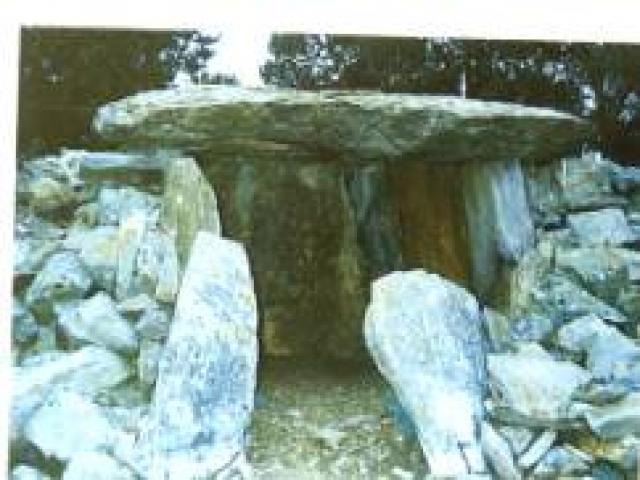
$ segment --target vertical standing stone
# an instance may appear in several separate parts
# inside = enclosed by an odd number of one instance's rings
[[[146,467],[152,479],[187,479],[215,478],[216,473],[224,470],[238,458],[244,458],[244,433],[249,424],[253,405],[257,363],[257,312],[252,279],[246,255],[242,245],[201,230],[195,238],[178,297],[173,324],[160,361],[150,426],[145,435],[150,451],[150,464]]]
[[[365,337],[367,346],[383,376],[390,382],[400,401],[414,421],[421,445],[432,474],[441,475],[453,475],[482,472],[485,468],[479,442],[479,423],[483,416],[482,397],[482,383],[484,371],[480,329],[482,320],[477,300],[465,290],[439,276],[420,270],[407,272],[394,272],[375,281],[372,287],[372,298],[365,317]]]
[[[121,300],[127,297],[131,289],[135,266],[135,262],[145,229],[145,222],[146,218],[144,212],[140,211],[136,211],[124,220],[119,227],[118,236],[118,257],[116,275],[116,299]]]
[[[220,236],[221,229],[216,197],[214,190],[202,173],[194,158],[176,158],[169,162],[165,174],[163,223],[176,234],[176,245],[180,264],[184,267],[187,261],[192,244],[198,231],[202,230],[211,232]]]

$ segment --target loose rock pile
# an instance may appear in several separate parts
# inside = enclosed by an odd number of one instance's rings
[[[470,295],[441,277],[418,271],[389,275],[375,282],[365,325],[368,348],[421,432],[440,425],[440,436],[432,434],[422,442],[426,459],[437,474],[483,473],[498,478],[631,478],[636,472],[640,447],[640,347],[638,327],[640,318],[640,168],[623,168],[589,153],[580,158],[532,168],[528,175],[529,200],[537,231],[537,243],[512,270],[503,313],[487,308],[479,315],[474,308],[460,309]],[[464,391],[455,387],[462,372],[469,372],[468,357],[474,349],[469,341],[477,327],[485,331],[486,377],[482,394],[474,388],[476,375],[468,377]],[[464,452],[478,440],[487,465],[486,469]],[[467,405],[482,399],[485,407],[473,416]],[[470,441],[468,431],[459,427],[470,419],[476,424]],[[439,393],[421,386],[439,381]],[[439,411],[441,416],[435,424],[430,418]],[[433,375],[435,369],[449,374]]]
[[[27,161],[18,176],[14,261],[14,292],[12,316],[14,380],[11,414],[11,452],[12,478],[117,479],[155,478],[192,478],[184,469],[176,473],[174,464],[149,465],[163,449],[172,448],[175,455],[192,464],[196,454],[219,455],[224,467],[229,458],[220,453],[223,439],[230,458],[242,457],[242,433],[249,419],[238,417],[223,427],[228,438],[217,439],[221,426],[196,438],[198,447],[173,432],[166,422],[186,421],[190,412],[218,405],[215,415],[225,414],[224,399],[249,416],[252,409],[256,362],[256,321],[252,282],[243,248],[210,232],[197,235],[209,235],[206,262],[181,272],[174,231],[163,219],[164,202],[161,182],[109,180],[109,168],[127,159],[127,155],[63,151],[61,155]],[[212,331],[233,343],[235,333],[249,339],[244,349],[228,347],[224,352],[199,352],[176,328],[203,341],[212,329],[195,329],[186,312],[198,313],[194,308],[200,294],[200,322],[211,322],[236,331]],[[246,376],[247,390],[243,403],[234,389],[224,383],[233,372],[219,372],[232,366]],[[218,282],[210,285],[193,272],[204,266],[217,276]],[[172,431],[164,443],[158,437],[138,439],[164,427]],[[94,175],[99,168],[101,154],[106,169],[103,175],[83,176],[88,167]],[[181,276],[192,292],[178,292]],[[162,164],[147,165],[151,171],[162,171]],[[182,311],[173,322],[176,300]],[[204,396],[213,382],[220,387]],[[220,303],[239,294],[237,302]],[[240,314],[244,330],[234,323]],[[173,338],[171,350],[164,343]],[[203,287],[214,290],[199,293]]]

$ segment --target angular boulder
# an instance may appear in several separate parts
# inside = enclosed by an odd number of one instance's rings
[[[600,437],[604,439],[621,439],[630,435],[636,436],[640,436],[640,392],[632,392],[620,401],[609,405],[601,406],[584,406],[582,413],[592,431]]]
[[[256,383],[257,353],[257,312],[252,280],[247,257],[241,245],[208,232],[200,231],[195,238],[178,297],[174,320],[160,361],[149,426],[143,434],[133,464],[142,472],[148,473],[151,478],[194,479],[214,476],[236,460],[244,456],[245,432],[250,422]]]
[[[114,292],[116,270],[118,259],[118,245],[117,241],[118,231],[115,226],[99,226],[91,229],[83,228],[74,228],[70,230],[67,237],[64,242],[65,248],[76,251],[80,259],[88,269],[96,285],[112,293]]]
[[[116,351],[131,352],[137,348],[138,342],[134,329],[118,311],[115,302],[105,292],[99,292],[90,298],[75,305],[61,305],[57,307],[58,315],[58,323],[69,337],[79,340],[93,343]]]
[[[86,452],[77,454],[72,457],[67,465],[61,480],[135,480],[136,477],[132,471],[118,462],[106,453],[98,452]]]
[[[367,347],[380,371],[394,389],[400,401],[414,422],[425,457],[433,474],[450,475],[480,472],[484,470],[478,434],[479,422],[483,415],[482,401],[483,355],[480,330],[482,319],[477,300],[462,288],[437,275],[417,270],[408,272],[394,272],[373,282],[371,300],[366,313],[364,331]]]
[[[588,371],[570,362],[554,360],[551,356],[535,350],[529,352],[521,350],[517,353],[491,354],[487,356],[487,366],[492,397],[492,414],[503,420],[527,426],[554,426],[571,424],[575,417],[570,411],[572,396],[579,386],[586,384],[592,378]]]
[[[569,215],[567,220],[572,233],[580,245],[599,245],[603,244],[608,245],[615,246],[635,241],[638,238],[629,225],[622,209],[614,208],[609,208],[601,210],[577,213]]]

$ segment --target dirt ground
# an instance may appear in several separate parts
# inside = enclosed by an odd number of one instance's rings
[[[288,359],[284,360],[268,360],[261,365],[258,391],[250,436],[250,460],[257,478],[265,480],[358,479],[392,479],[405,480],[424,477],[426,471],[420,448],[406,416],[399,406],[390,389],[374,368],[349,365],[320,365]]]

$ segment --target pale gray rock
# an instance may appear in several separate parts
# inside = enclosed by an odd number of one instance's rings
[[[157,341],[143,339],[140,345],[140,350],[138,358],[138,376],[141,383],[145,385],[150,386],[154,384],[156,380],[158,371],[158,365],[162,352],[162,344]]]
[[[588,314],[593,314],[613,323],[625,323],[631,321],[628,317],[608,304],[595,297],[568,279],[558,274],[553,274],[547,276],[534,287],[530,293],[530,309],[562,321],[569,321]]]
[[[602,406],[583,406],[581,409],[583,415],[592,431],[600,437],[604,439],[621,439],[630,435],[640,436],[640,392],[632,392],[620,401],[613,404]]]
[[[603,210],[577,213],[569,215],[567,219],[570,228],[577,242],[581,245],[602,245],[600,244],[615,246],[634,241],[637,237],[628,224],[623,210],[613,208],[601,209]]]
[[[158,341],[163,340],[168,336],[171,324],[171,320],[164,310],[156,306],[144,310],[138,322],[135,327],[140,337],[145,339]]]
[[[569,476],[575,477],[589,474],[591,465],[594,461],[593,457],[569,445],[553,447],[542,458],[536,466],[533,473],[536,478],[546,478],[555,479],[560,477]]]
[[[555,325],[552,319],[545,315],[541,315],[533,313],[522,317],[514,321],[510,331],[511,337],[514,341],[537,342],[541,342],[548,338],[555,328]]]
[[[640,189],[640,168],[636,167],[624,167],[613,164],[610,173],[612,185],[615,191],[623,194],[627,194]]]
[[[38,325],[34,317],[18,298],[13,297],[12,302],[12,317],[11,332],[13,343],[22,346],[31,343],[37,339],[38,335]]]
[[[159,308],[157,302],[146,293],[141,293],[127,298],[118,303],[117,307],[119,312],[126,315],[138,315],[145,311]]]
[[[136,260],[135,276],[140,290],[155,295],[158,300],[168,303],[174,302],[177,294],[179,271],[177,254],[174,242],[170,235],[156,230],[148,230],[142,239]]]
[[[100,225],[112,225],[116,226],[121,225],[132,212],[137,211],[144,212],[145,219],[149,227],[157,224],[159,217],[160,201],[158,197],[135,189],[131,187],[114,188],[106,187],[100,190],[96,203],[97,213],[97,220]]]
[[[114,294],[115,286],[116,269],[118,261],[118,229],[113,226],[99,226],[91,229],[83,228],[74,228],[70,230],[67,237],[64,242],[65,248],[76,251],[80,259],[88,269],[96,285],[97,285],[109,292]]]
[[[59,305],[56,309],[58,316],[58,322],[68,337],[96,344],[116,351],[131,352],[137,348],[138,342],[134,329],[118,311],[115,302],[105,292],[99,292],[90,298],[77,304],[67,304]]]
[[[72,456],[62,476],[62,480],[134,480],[137,478],[130,469],[119,463],[112,457],[105,453],[101,452],[83,452]]]
[[[148,472],[151,478],[192,479],[215,475],[226,470],[228,465],[244,457],[245,433],[250,421],[256,382],[257,354],[257,318],[256,303],[247,256],[239,244],[203,231],[196,236],[177,300],[174,321],[160,361],[150,420],[130,461],[141,472]]]
[[[117,245],[118,251],[118,258],[116,274],[116,297],[119,301],[131,296],[137,255],[141,245],[145,229],[146,219],[146,214],[142,211],[134,211],[121,222],[118,233]]]
[[[25,426],[25,436],[32,443],[46,456],[52,456],[63,461],[69,460],[74,454],[108,448],[113,444],[117,437],[117,433],[111,426],[98,407],[79,394],[71,391],[59,391],[50,396],[33,415]]]
[[[574,419],[569,410],[572,396],[578,387],[588,382],[592,378],[587,371],[571,362],[557,361],[549,356],[521,351],[517,353],[489,354],[487,360],[490,387],[494,404],[494,414],[500,418],[527,426],[552,426],[569,423]]]
[[[60,246],[59,240],[43,239],[35,238],[30,236],[20,237],[16,236],[14,239],[13,258],[13,275],[35,275],[42,267],[47,258]]]
[[[506,439],[515,455],[521,455],[531,443],[534,437],[534,435],[531,430],[523,427],[510,426],[502,426],[498,428],[500,435]]]
[[[507,441],[498,434],[488,422],[482,422],[480,430],[481,432],[481,444],[484,455],[497,477],[501,479],[518,479],[523,478],[516,467],[511,449]]]
[[[18,465],[11,470],[10,479],[8,480],[51,480],[51,477],[30,466],[26,465]]]
[[[545,454],[551,447],[557,438],[557,433],[551,430],[547,430],[540,435],[531,445],[518,459],[518,466],[523,469],[528,469],[534,466]]]
[[[535,238],[533,224],[527,200],[524,180],[519,161],[508,162],[473,162],[465,167],[464,178],[465,185],[464,190],[465,211],[471,247],[470,249],[473,266],[473,285],[477,291],[487,293],[487,289],[497,278],[500,263],[511,264],[521,259],[526,252],[533,247]]]
[[[400,401],[414,422],[423,451],[432,473],[450,475],[484,471],[479,441],[477,437],[478,422],[482,417],[481,389],[483,374],[483,356],[480,331],[482,320],[476,299],[463,289],[437,275],[416,270],[408,272],[394,272],[375,281],[372,286],[372,300],[367,309],[364,328],[366,344],[378,368],[394,389]],[[467,459],[479,458],[478,463],[467,465]],[[464,454],[459,448],[463,444]]]
[[[640,384],[640,370],[634,367],[640,364],[640,346],[635,342],[621,333],[617,328],[606,324],[595,315],[588,315],[577,319],[562,327],[558,333],[558,345],[571,352],[583,352],[587,354],[586,365],[596,379],[603,380],[637,380]],[[639,376],[634,379],[634,373]]]
[[[76,254],[67,251],[54,254],[50,257],[43,268],[36,276],[26,293],[25,298],[26,304],[46,319],[53,311],[53,306],[55,302],[80,299],[89,291],[92,282],[89,273]]]
[[[21,367],[14,367],[13,372],[11,414],[11,432],[12,438],[19,436],[23,425],[52,392],[62,389],[72,390],[92,397],[103,391],[120,383],[130,376],[130,372],[125,362],[116,355],[104,349],[93,346],[87,346],[79,350],[71,353],[53,352],[30,358],[30,362]]]
[[[494,352],[501,351],[507,348],[512,341],[511,332],[511,323],[508,317],[497,311],[490,308],[484,308],[482,317],[485,329],[488,339]]]
[[[595,381],[579,388],[573,395],[573,399],[578,402],[585,402],[594,405],[604,405],[616,402],[622,399],[629,391],[629,386],[623,382],[617,382],[603,381],[597,382]]]

